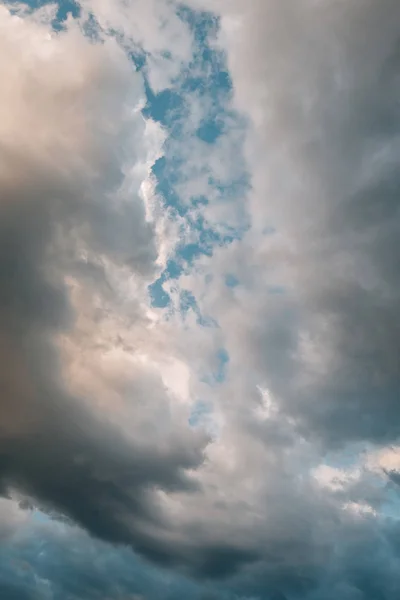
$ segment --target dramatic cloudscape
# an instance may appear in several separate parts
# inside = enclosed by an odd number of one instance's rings
[[[400,4],[399,0],[61,0],[0,1],[0,598],[11,600],[396,600],[400,597]]]

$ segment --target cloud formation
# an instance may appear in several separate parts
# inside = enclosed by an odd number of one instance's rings
[[[397,413],[398,367],[396,360],[399,340],[395,317],[398,295],[397,253],[393,242],[397,235],[396,168],[397,120],[397,56],[398,34],[393,24],[398,16],[397,3],[322,2],[317,5],[308,1],[296,3],[282,2],[219,3],[223,15],[221,41],[226,45],[237,105],[250,116],[252,129],[246,149],[252,184],[249,209],[253,223],[247,239],[248,256],[260,281],[254,283],[257,293],[279,287],[284,293],[276,300],[256,298],[261,310],[256,328],[265,327],[271,302],[283,315],[275,315],[273,332],[243,332],[247,356],[258,362],[264,378],[289,411],[314,432],[318,429],[329,444],[356,440],[387,441],[396,437],[395,417]],[[281,352],[275,351],[278,335]]]
[[[157,241],[140,194],[146,145],[146,127],[139,110],[143,93],[140,79],[117,44],[109,39],[100,44],[85,38],[76,22],[57,34],[35,16],[13,16],[1,6],[1,76],[7,83],[1,97],[1,241],[1,418],[0,477],[4,491],[16,489],[75,520],[99,537],[116,542],[137,544],[137,549],[161,562],[175,561],[174,553],[161,542],[163,522],[149,496],[152,487],[192,489],[193,485],[185,472],[201,463],[205,437],[188,435],[189,426],[176,409],[167,409],[172,400],[155,368],[135,367],[133,356],[137,348],[123,348],[150,324],[140,301],[145,284],[157,270]],[[128,413],[137,433],[121,424]],[[130,287],[136,291],[135,296],[119,298]],[[155,547],[151,541],[156,525],[160,529]],[[156,419],[162,418],[163,429],[157,428]]]
[[[165,0],[119,2],[83,0],[81,14],[54,31],[52,9],[14,14],[0,5],[0,75],[5,84],[0,93],[0,379],[2,391],[0,402],[0,533],[7,551],[0,556],[0,590],[10,598],[144,597],[293,600],[396,599],[399,587],[398,504],[399,480],[398,419],[400,335],[396,320],[400,297],[398,265],[398,60],[400,8],[395,0],[366,1],[312,0],[189,0],[184,7]],[[215,139],[206,139],[200,126],[216,108],[217,92],[205,83],[224,86],[224,121]],[[170,299],[164,310],[152,302],[147,288],[161,275]],[[231,190],[242,156],[235,150],[243,139],[245,170],[237,194]],[[152,571],[142,586],[136,581],[152,567],[136,562],[132,550],[165,571]],[[167,165],[181,165],[162,180],[156,161],[165,152]],[[177,99],[175,112],[154,124],[148,114],[165,114],[167,99]],[[47,559],[34,549],[40,536],[46,541]],[[134,578],[128,574],[130,561],[138,566]],[[167,196],[167,188],[177,195],[176,207]],[[145,65],[135,70],[132,56]]]

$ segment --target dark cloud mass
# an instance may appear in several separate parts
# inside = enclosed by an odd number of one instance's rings
[[[191,490],[193,486],[184,471],[197,467],[202,460],[202,439],[191,436],[190,446],[178,434],[168,448],[158,447],[158,439],[145,449],[129,442],[121,431],[81,398],[73,396],[68,390],[60,362],[57,334],[67,334],[73,330],[77,316],[68,298],[66,276],[81,277],[80,285],[92,285],[94,279],[84,280],[85,270],[79,268],[79,250],[85,248],[144,275],[154,269],[156,251],[152,228],[146,221],[139,199],[120,203],[123,157],[125,129],[133,136],[140,125],[130,123],[128,116],[140,94],[140,84],[123,54],[115,47],[93,46],[76,30],[54,36],[49,62],[41,54],[41,43],[47,32],[46,28],[27,18],[15,24],[2,6],[1,24],[6,33],[1,42],[3,56],[12,51],[16,63],[11,67],[2,60],[0,70],[10,86],[1,101],[1,108],[9,112],[9,123],[4,128],[0,150],[1,169],[0,240],[0,480],[3,489],[24,492],[48,509],[54,509],[74,520],[100,538],[113,542],[134,544],[137,550],[161,563],[183,563],[182,551],[161,540],[167,534],[166,525],[150,497],[151,488]],[[20,132],[24,119],[32,121],[38,127]],[[27,49],[18,47],[18,35],[26,35]],[[155,381],[156,393],[166,394],[160,382]],[[28,106],[23,105],[25,88],[30,97]],[[146,381],[141,381],[141,393],[146,394]],[[97,294],[103,283],[101,279],[95,282]],[[95,279],[102,276],[102,270],[94,269]]]
[[[184,274],[219,327],[181,324],[171,310],[166,321],[153,321],[156,311],[147,305],[147,286],[158,274],[164,231],[149,215],[142,183],[162,144],[148,152],[149,134],[140,111],[144,93],[143,80],[115,39],[98,30],[99,42],[84,36],[77,20],[56,34],[44,14],[13,17],[0,2],[0,165],[0,488],[5,505],[0,504],[0,596],[8,600],[144,600],[189,598],[195,600],[396,600],[400,595],[399,494],[400,308],[399,136],[400,132],[400,4],[392,0],[232,0],[189,0],[188,5],[220,14],[220,38],[233,82],[232,103],[248,117],[246,154],[252,189],[245,201],[252,227],[232,248],[219,247],[205,262],[216,282],[225,266],[239,282],[227,292],[225,283],[204,294],[193,271]],[[180,40],[163,10],[175,12],[174,2],[125,3],[111,2],[120,23],[133,3],[145,35]],[[229,356],[224,377],[207,388],[199,363],[224,345]],[[188,425],[191,412],[187,396],[209,401],[215,411],[212,432]],[[185,363],[182,398],[168,387],[164,370],[176,356]],[[150,7],[162,13],[162,27],[154,29]],[[99,2],[99,23],[111,3]],[[125,50],[130,33],[119,32]],[[172,377],[177,390],[181,381],[174,370]],[[268,226],[276,228],[276,235],[264,234]]]

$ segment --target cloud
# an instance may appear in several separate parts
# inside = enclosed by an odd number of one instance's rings
[[[246,504],[245,529],[257,547],[257,532],[265,550],[271,540],[271,553],[263,551],[264,593],[273,586],[289,597],[331,597],[318,557],[337,566],[335,589],[352,598],[374,595],[366,571],[380,568],[380,559],[366,566],[360,557],[357,577],[344,563],[336,562],[334,547],[349,548],[359,527],[367,540],[386,535],[384,490],[363,471],[360,482],[352,484],[344,495],[360,495],[347,503],[347,509],[378,503],[382,512],[375,522],[365,518],[346,533],[337,524],[353,517],[342,513],[336,494],[314,491],[308,475],[328,452],[340,460],[352,453],[355,463],[361,446],[384,445],[397,440],[399,373],[397,362],[400,340],[395,319],[399,297],[398,257],[394,241],[398,235],[397,171],[397,66],[398,32],[394,25],[399,11],[397,3],[287,2],[193,2],[189,4],[221,13],[220,45],[226,52],[236,108],[246,114],[250,127],[245,149],[251,190],[245,201],[252,226],[242,240],[215,250],[212,257],[199,260],[196,270],[182,279],[182,286],[192,290],[201,311],[218,323],[218,336],[230,358],[225,380],[212,395],[216,415],[221,417],[223,427],[219,443],[225,466],[212,459],[219,490],[231,490],[224,507],[239,528],[241,516],[233,512],[233,492]],[[286,568],[281,570],[279,549],[290,529],[290,541],[285,546]],[[390,598],[397,577],[390,571],[388,587],[379,579],[381,587]],[[308,556],[303,583],[298,557]],[[259,530],[250,525],[252,510],[260,516]],[[276,539],[266,523],[278,523]],[[227,275],[235,278],[235,286],[226,286]],[[209,508],[202,525],[214,518]],[[247,580],[243,590],[258,589]],[[397,562],[397,550],[387,560]],[[223,524],[223,513],[213,523]],[[265,393],[269,399],[269,410],[265,409]],[[291,520],[291,510],[296,516],[296,527]],[[235,529],[227,526],[226,537]]]
[[[151,499],[151,488],[192,490],[193,486],[186,471],[201,464],[205,435],[190,435],[187,421],[172,405],[172,399],[155,368],[133,360],[134,353],[145,355],[151,323],[143,306],[146,284],[157,271],[157,243],[154,224],[147,218],[139,188],[148,173],[142,164],[146,159],[146,128],[139,109],[142,103],[142,81],[116,43],[110,39],[97,43],[83,36],[77,23],[72,22],[58,34],[33,16],[13,16],[1,5],[1,76],[6,83],[0,97],[1,130],[0,282],[1,396],[0,477],[3,488],[18,489],[49,508],[53,507],[89,529],[94,535],[115,542],[135,544],[138,550],[160,562],[181,561],[172,549],[172,540],[160,542],[169,529]],[[142,344],[139,350],[135,332],[140,332]],[[162,418],[163,428],[157,427],[157,419]]]
[[[247,285],[249,275],[238,262],[233,264],[232,272],[243,284],[230,314],[222,303],[204,308],[227,327],[228,336],[234,336],[231,355],[249,371],[253,370],[278,399],[283,410],[297,420],[306,436],[320,436],[328,446],[359,440],[386,442],[397,437],[398,354],[399,338],[395,317],[399,298],[398,259],[394,241],[397,236],[397,91],[398,33],[393,24],[398,16],[398,5],[390,0],[378,6],[374,3],[308,2],[219,2],[214,10],[221,10],[220,43],[225,47],[234,89],[236,106],[248,116],[252,128],[245,148],[252,189],[248,199],[252,226],[238,252],[247,254],[243,262],[259,279]],[[272,289],[281,289],[277,298],[271,298]],[[194,2],[195,6],[208,7],[206,2]]]
[[[202,587],[182,577],[162,571],[139,559],[127,548],[111,546],[93,539],[76,527],[45,519],[34,513],[20,530],[17,539],[3,543],[0,555],[0,571],[1,591],[15,590],[9,598],[80,598],[83,594],[90,599],[104,598],[108,600],[155,600],[162,594],[169,600],[177,600],[183,595],[197,599],[202,598]]]
[[[397,438],[399,376],[397,210],[397,63],[399,7],[394,1],[322,2],[191,0],[189,6],[213,11],[232,86],[224,101],[226,131],[209,147],[195,132],[217,102],[186,91],[184,74],[198,66],[193,56],[202,49],[189,19],[178,15],[182,8],[171,2],[83,2],[83,16],[55,34],[43,14],[14,17],[3,6],[0,15],[0,75],[8,84],[0,94],[0,291],[0,480],[5,494],[17,491],[48,514],[64,516],[65,537],[54,534],[49,557],[31,567],[25,588],[28,599],[35,580],[63,598],[101,593],[157,597],[158,590],[138,586],[125,574],[132,558],[125,545],[159,565],[197,578],[187,589],[187,597],[207,597],[211,580],[215,598],[259,598],[295,600],[395,598],[398,587],[398,522],[387,509],[398,502],[396,450],[388,450]],[[228,215],[231,238],[216,238],[169,283],[172,302],[164,312],[150,305],[147,290],[175,250],[168,231],[203,236],[190,220],[194,215],[214,228]],[[177,182],[165,171],[189,210],[172,225],[151,166],[163,152],[179,158],[186,170]],[[175,114],[164,130],[143,120],[144,75],[156,92],[171,86],[181,94],[187,114]],[[237,194],[220,194],[237,170],[245,181]],[[144,71],[135,73],[127,52],[148,53]],[[113,555],[92,570],[83,557],[90,546],[94,565],[107,551]],[[207,409],[206,423],[188,424],[200,406]],[[196,190],[209,195],[209,204],[190,205]],[[3,563],[9,597],[16,584]],[[90,11],[98,29],[85,37]],[[73,540],[83,567],[68,553]],[[5,539],[14,540],[20,513]],[[89,540],[73,522],[103,542]],[[30,531],[29,561],[37,531]],[[243,141],[246,164],[243,169],[239,147]],[[6,516],[13,501],[4,499]],[[185,125],[177,136],[173,124]],[[224,369],[215,366],[224,355]]]
[[[12,536],[26,520],[27,516],[24,510],[22,510],[14,500],[7,498],[0,498],[0,539],[5,540]]]
[[[178,76],[182,67],[191,60],[192,52],[192,37],[185,23],[178,16],[176,2],[170,3],[163,0],[135,0],[127,2],[120,0],[113,1],[107,0],[83,0],[80,4],[83,9],[94,16],[101,27],[106,31],[117,33],[122,38],[123,42],[130,50],[140,54],[144,52],[147,56],[145,65],[151,86],[157,92],[170,87],[174,78]]]

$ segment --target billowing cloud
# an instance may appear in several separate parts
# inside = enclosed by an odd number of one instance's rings
[[[399,587],[398,500],[400,473],[398,457],[399,337],[397,310],[399,304],[397,168],[399,3],[393,1],[188,0],[185,6],[165,0],[82,1],[81,14],[53,30],[51,8],[33,13],[0,8],[0,73],[5,84],[0,93],[0,380],[2,388],[0,403],[0,531],[6,550],[0,557],[0,590],[11,598],[125,598],[177,597],[267,600],[396,599]],[[149,294],[148,286],[158,280],[168,295],[163,309]],[[138,562],[131,550],[166,570],[137,581],[150,567]],[[47,549],[35,552],[41,537]]]
[[[246,249],[246,267],[250,260],[258,279],[248,288],[251,297],[246,296],[246,277],[236,255],[233,270],[244,283],[243,302],[236,304],[235,320],[243,324],[240,360],[251,361],[282,405],[313,434],[318,432],[331,444],[360,439],[375,441],[391,440],[397,436],[398,352],[399,340],[395,317],[399,294],[396,250],[397,222],[397,59],[398,31],[393,24],[398,17],[398,5],[390,0],[379,5],[373,2],[280,2],[218,3],[222,13],[221,43],[225,45],[235,88],[235,102],[250,117],[252,130],[246,149],[252,185],[249,209],[254,224],[238,253]],[[248,317],[247,301],[257,305],[258,319]],[[270,290],[280,290],[279,298],[271,298]],[[274,315],[272,325],[268,323],[271,309]]]
[[[54,507],[105,540],[127,543],[137,540],[137,549],[167,563],[171,552],[164,541],[164,549],[150,541],[165,525],[150,497],[152,487],[190,489],[194,487],[185,472],[201,463],[205,437],[189,435],[189,425],[175,408],[167,409],[172,400],[156,369],[135,364],[134,354],[146,355],[151,321],[141,305],[146,283],[157,270],[157,240],[140,195],[146,147],[146,126],[139,110],[143,97],[141,79],[113,40],[97,43],[84,37],[77,23],[71,23],[66,30],[56,34],[34,16],[13,16],[1,6],[1,77],[6,83],[1,95],[1,249],[1,413],[0,476],[4,490],[16,488],[48,507]],[[121,425],[128,414],[130,427]],[[163,428],[157,427],[157,418],[162,420]],[[122,297],[130,289],[136,293]]]

